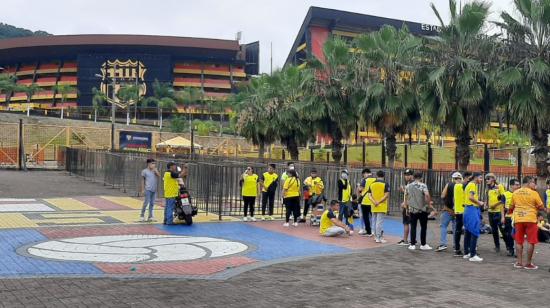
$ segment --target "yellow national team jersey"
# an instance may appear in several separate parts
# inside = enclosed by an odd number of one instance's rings
[[[257,196],[258,188],[258,176],[259,175],[255,174],[250,175],[246,174],[243,176],[244,182],[243,180],[242,191],[242,196],[251,197],[255,197]]]
[[[545,192],[545,207],[548,208],[550,207],[549,204],[550,206],[550,189],[547,189]]]
[[[267,193],[267,189],[273,182],[277,181],[278,177],[279,176],[275,173],[270,174],[269,172],[265,172],[264,174],[263,172],[263,191]]]
[[[492,189],[489,189],[487,193],[488,197],[488,202],[489,208],[488,212],[492,212],[493,213],[498,212],[500,213],[502,208],[502,204],[500,200],[499,201],[499,196],[504,195],[505,191],[504,187],[502,184],[498,184],[497,186]]]
[[[164,197],[167,198],[174,198],[178,196],[179,192],[179,185],[176,178],[172,178],[171,176],[171,172],[167,171],[168,172],[165,172],[163,177],[164,189]]]
[[[320,177],[316,177],[314,180],[311,176],[309,177],[308,177],[304,180],[304,184],[310,187],[310,190],[311,194],[320,195],[322,194],[324,188],[324,184],[321,178]]]
[[[513,193],[509,191],[505,191],[504,195],[505,197],[505,208],[507,211],[510,207],[512,200]],[[512,217],[512,214],[506,213],[505,217]]]
[[[285,193],[284,198],[295,197],[301,196],[300,195],[300,184],[298,179],[294,177],[288,177],[285,181],[283,187],[284,190],[287,190],[286,195]]]
[[[351,199],[351,191],[352,191],[350,183],[348,179],[346,188],[342,190],[342,202],[349,202]],[[344,184],[344,180],[339,180],[343,182]]]
[[[334,224],[331,220],[332,218],[336,218],[336,216],[333,212],[329,210],[325,210],[322,215],[321,217],[320,224],[320,234],[324,234],[330,227],[334,226]]]
[[[537,223],[537,217],[538,211],[543,209],[544,205],[541,199],[539,194],[535,191],[528,188],[522,187],[514,192],[512,198],[512,204],[514,207],[513,213],[513,217],[514,223],[520,223],[524,222]]]
[[[376,180],[369,186],[369,190],[367,193],[371,195],[374,200],[381,200],[384,196],[386,192],[389,192],[389,185],[383,181],[381,180]],[[373,213],[387,213],[388,209],[388,199],[376,206],[372,205],[371,209]],[[368,196],[365,197],[368,198]]]
[[[473,203],[470,199],[470,198],[473,193],[475,201],[476,200],[479,200],[478,191],[477,185],[473,182],[471,182],[467,184],[464,190],[464,204],[465,206],[470,205],[478,206],[478,205]]]
[[[362,191],[362,197],[363,195],[362,204],[365,205],[372,205],[372,203],[369,198],[368,199],[367,193],[369,190],[371,184],[376,181],[376,178],[371,178],[364,179],[364,187]]]
[[[462,183],[459,183],[454,185],[453,198],[454,198],[453,202],[454,206],[454,210],[455,214],[463,214],[464,212],[464,188]]]

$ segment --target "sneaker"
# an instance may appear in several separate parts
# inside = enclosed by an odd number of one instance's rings
[[[408,241],[402,240],[400,240],[397,244],[397,245],[402,246],[409,246],[409,245]]]
[[[305,218],[301,218],[297,221],[300,223],[305,223],[306,221],[306,219]]]
[[[471,255],[469,254],[465,254],[463,257],[463,259],[467,259],[471,258]]]
[[[381,243],[381,240],[377,238],[375,240],[376,243]]]
[[[298,227],[298,223],[296,222],[294,222],[293,225],[294,227]]]
[[[424,250],[424,251],[428,250],[432,250],[432,247],[427,244],[426,245],[422,245],[420,246],[420,250]]]
[[[416,246],[411,244],[411,245],[408,246],[408,249],[411,250],[416,250]]]
[[[383,243],[381,244],[387,243],[387,240],[386,240],[382,238],[379,240],[379,243]]]
[[[367,232],[363,229],[359,230],[358,234],[361,235],[365,235],[366,233]]]
[[[445,245],[439,245],[436,249],[435,251],[438,252],[440,252],[447,249],[448,247]]]
[[[267,220],[274,220],[273,216],[267,216]]]
[[[520,269],[524,268],[523,265],[518,262],[515,262],[513,266],[515,267],[513,268]]]
[[[351,229],[349,232],[349,235],[353,235],[354,233],[353,229],[352,231]]]
[[[477,255],[474,256],[470,258],[469,259],[470,262],[482,262],[483,260],[483,258],[482,258]]]
[[[250,219],[253,223],[254,221],[255,223],[256,219],[255,217],[251,217]]]
[[[463,254],[462,251],[458,250],[456,250],[455,249],[454,254],[453,256],[456,257],[461,257],[465,254]]]
[[[284,223],[283,226],[285,227],[289,227],[289,223]]]
[[[244,216],[246,217],[243,217],[242,221],[246,222],[247,220],[248,222],[248,217]]]
[[[147,222],[156,222],[156,221],[153,217],[149,217],[147,220]]]
[[[140,222],[145,222],[145,219],[142,215],[140,218]]]
[[[372,232],[371,234],[366,234],[367,237],[372,237],[373,236]]]
[[[539,267],[531,263],[529,264],[525,266],[524,265],[524,269],[531,270],[539,269],[537,268]]]

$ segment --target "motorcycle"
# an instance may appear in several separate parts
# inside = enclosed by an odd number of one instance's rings
[[[186,225],[192,225],[193,221],[193,216],[197,215],[198,211],[197,207],[192,205],[192,201],[189,193],[186,188],[181,188],[178,196],[176,199],[176,203],[174,213],[179,220],[184,221]]]

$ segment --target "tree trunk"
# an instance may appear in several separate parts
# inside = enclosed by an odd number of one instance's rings
[[[397,147],[396,144],[396,133],[392,132],[386,135],[386,152],[388,159],[388,166],[389,168],[393,168],[395,163]]]
[[[265,154],[265,143],[264,141],[260,141],[259,144],[258,158],[263,159]]]
[[[342,141],[343,135],[340,129],[337,125],[333,125],[331,134],[332,140],[332,156],[333,160],[337,163],[340,163],[342,156],[342,146],[343,148]]]
[[[288,150],[292,160],[294,161],[298,161],[299,159],[299,152],[298,145],[295,138],[292,136],[286,139],[287,150]]]
[[[536,172],[538,177],[547,177],[549,173],[548,168],[547,162],[549,149],[548,144],[548,135],[546,131],[535,128],[531,132],[531,141],[534,148],[532,152],[535,157],[536,165]]]
[[[97,122],[97,109],[98,108],[94,109],[94,122]]]
[[[455,139],[457,155],[458,164],[459,170],[466,171],[468,167],[470,160],[470,144],[471,138],[469,132],[469,127],[465,127],[461,132],[457,133]]]
[[[162,130],[163,125],[163,121],[162,108],[160,108],[159,111],[159,129]]]
[[[27,101],[27,108],[26,113],[28,118],[30,115],[30,108],[31,96],[28,96]]]

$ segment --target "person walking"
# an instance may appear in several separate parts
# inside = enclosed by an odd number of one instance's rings
[[[401,186],[401,190],[403,193],[403,201],[401,205],[402,211],[402,222],[404,231],[403,238],[396,244],[402,246],[409,246],[409,242],[408,237],[409,239],[410,225],[410,214],[407,208],[406,204],[406,200],[407,196],[405,188],[408,184],[412,183],[414,179],[414,173],[412,169],[406,169],[404,172],[405,187]]]
[[[455,182],[453,195],[453,200],[455,222],[455,227],[453,231],[454,255],[456,257],[463,257],[463,255],[460,244],[463,231],[464,221],[464,190],[465,184],[468,184],[464,180],[468,181],[473,174],[467,170],[461,178],[457,176],[461,173],[455,174],[457,178]]]
[[[274,206],[275,194],[277,189],[278,183],[278,176],[276,172],[276,168],[275,164],[269,164],[267,172],[264,172],[260,178],[260,185],[262,189],[262,220],[273,220]],[[266,206],[268,209],[268,216],[266,216]]]
[[[493,173],[489,173],[485,176],[487,188],[488,218],[491,227],[493,239],[495,247],[495,252],[498,253],[500,252],[500,239],[499,232],[504,235],[504,224],[502,224],[503,212],[504,212],[505,192],[505,187],[497,182],[496,177]]]
[[[241,176],[242,188],[241,192],[243,200],[244,206],[244,214],[243,221],[256,221],[256,218],[254,216],[255,201],[260,189],[259,179],[258,175],[254,173],[254,167],[248,166],[245,171]],[[250,211],[250,220],[247,216]]]
[[[451,222],[453,233],[456,232],[456,224],[454,206],[454,201],[455,185],[461,185],[462,181],[462,175],[458,172],[454,172],[451,176],[451,181],[444,188],[441,194],[441,198],[443,199],[444,203],[443,208],[441,212],[440,219],[440,245],[436,248],[436,252],[440,252],[448,248],[447,243],[447,233],[448,227]]]
[[[291,214],[293,217],[293,226],[297,227],[298,225],[297,221],[300,214],[300,182],[298,178],[295,170],[290,170],[286,179],[283,186],[283,202],[285,206],[286,210],[285,217],[285,222],[283,226],[288,227]]]
[[[384,243],[388,242],[383,238],[383,225],[386,214],[388,210],[388,201],[390,194],[390,188],[388,184],[384,181],[385,175],[384,171],[380,170],[376,173],[377,179],[371,184],[368,189],[367,196],[370,200],[372,204],[372,212],[373,216],[372,218],[373,222],[372,223],[374,227],[375,241],[377,243]]]
[[[537,224],[538,220],[542,218],[545,208],[541,198],[536,189],[536,179],[530,176],[525,176],[522,181],[522,187],[514,192],[512,196],[512,202],[510,208],[513,214],[517,255],[517,261],[514,265],[515,268],[522,268],[531,270],[539,268],[533,262],[533,258],[535,246],[538,242],[538,229]],[[523,265],[523,248],[526,237],[528,244],[527,255],[527,263]]]
[[[503,238],[506,245],[507,251],[507,256],[514,257],[515,255],[514,245],[513,230],[512,213],[510,209],[512,200],[513,192],[514,192],[521,187],[520,181],[514,178],[509,181],[509,186],[508,190],[504,193],[505,197],[505,203],[502,215],[502,219],[501,223],[504,225],[504,229]]]
[[[408,247],[409,250],[416,250],[416,245],[417,241],[416,237],[417,231],[417,225],[420,221],[420,241],[421,243],[420,250],[431,250],[432,248],[426,243],[427,232],[428,216],[435,211],[427,186],[422,181],[422,173],[417,172],[413,174],[414,181],[406,186],[406,195],[405,204],[406,208],[410,214],[410,244]]]
[[[351,202],[352,196],[352,188],[351,184],[349,180],[349,174],[348,170],[343,170],[340,175],[340,179],[338,181],[338,199],[340,206],[338,213],[338,219],[350,228],[351,232],[353,232],[353,218],[351,214],[353,210]]]
[[[376,181],[376,178],[372,176],[372,171],[368,168],[362,169],[362,176],[363,178],[358,188],[358,196],[360,196],[359,200],[361,211],[361,215],[365,228],[359,231],[360,235],[372,236],[371,224],[372,202],[367,195],[371,184]]]
[[[175,162],[169,162],[167,165],[167,170],[164,174],[163,178],[164,192],[165,203],[163,224],[168,225],[173,225],[174,211],[177,196],[179,195],[180,185],[178,181],[181,177],[185,175],[185,170],[178,172],[178,168]]]
[[[324,189],[324,184],[323,180],[319,177],[316,169],[315,168],[310,171],[310,176],[305,179],[303,183],[305,186],[305,190],[307,190],[309,194],[309,202],[305,202],[303,214],[300,217],[300,222],[306,222],[305,218],[307,217],[308,211],[310,206],[314,206],[324,200],[324,195],[323,197]]]
[[[465,230],[464,243],[464,249],[465,255],[462,257],[472,262],[479,262],[483,261],[483,258],[479,257],[477,253],[477,244],[480,233],[481,223],[481,208],[484,207],[485,203],[479,200],[478,185],[483,182],[483,178],[481,174],[476,172],[472,176],[471,181],[469,181],[465,187],[464,192],[465,201],[464,202],[464,226]]]
[[[141,175],[143,180],[142,185],[141,192],[144,197],[144,202],[141,210],[140,219],[141,223],[145,221],[145,211],[149,208],[147,221],[150,222],[154,221],[153,214],[153,210],[155,202],[158,183],[158,181],[160,174],[156,167],[156,161],[150,158],[146,160],[147,166],[146,168],[142,170]]]

